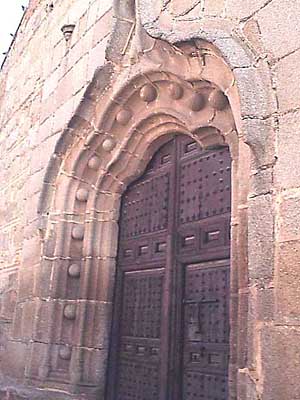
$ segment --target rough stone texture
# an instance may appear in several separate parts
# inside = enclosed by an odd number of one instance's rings
[[[297,191],[289,192],[285,191],[282,195],[278,195],[278,210],[277,231],[277,235],[279,243],[287,241],[299,240],[300,236],[300,193]],[[288,224],[286,223],[288,220]]]
[[[190,14],[190,12],[196,8],[198,9],[198,6],[200,2],[199,0],[190,0],[188,1],[183,3],[183,2],[170,1],[168,8],[171,14],[177,17],[185,16]]]
[[[274,68],[277,86],[277,93],[278,97],[279,109],[282,112],[286,112],[299,107],[300,101],[300,95],[298,90],[296,82],[300,81],[300,72],[298,67],[300,62],[300,50],[297,51],[285,57],[278,61]]]
[[[265,6],[268,1],[264,0],[246,0],[242,2],[238,0],[228,0],[227,3],[227,13],[226,13],[228,17],[233,18],[242,19],[240,20],[246,19],[244,20],[251,18],[252,15],[256,13]]]
[[[138,176],[152,150],[136,139],[128,141],[130,160],[121,152],[121,162],[102,180],[112,155],[120,151],[128,127],[115,126],[115,116],[121,106],[132,94],[127,88],[118,103],[112,101],[130,77],[146,71],[152,58],[151,71],[174,70],[171,57],[163,60],[155,50],[156,43],[142,31],[142,26],[153,36],[174,43],[197,38],[213,42],[234,73],[235,81],[227,71],[220,82],[229,97],[239,139],[247,144],[237,145],[228,137],[234,161],[232,240],[232,311],[237,317],[232,319],[232,347],[233,373],[232,398],[252,400],[300,399],[299,330],[299,178],[300,158],[298,148],[299,116],[299,2],[291,0],[246,0],[160,1],[140,0],[138,11],[130,0],[117,1],[113,12],[111,0],[64,0],[54,3],[53,9],[40,0],[32,0],[1,72],[0,83],[0,155],[0,399],[12,400],[43,399],[103,399],[115,261],[119,196],[125,183]],[[206,71],[198,58],[187,64],[195,73],[193,80],[202,78],[213,81],[220,72]],[[101,134],[97,129],[102,122],[103,131],[116,136],[116,149],[103,154]],[[76,327],[64,317],[63,311],[66,304],[76,304]],[[60,29],[68,22],[75,22],[75,30],[67,44]],[[70,361],[59,358],[60,345],[74,345]],[[68,276],[69,254],[79,267],[79,278]],[[72,240],[72,228],[86,222],[83,239]],[[88,202],[77,202],[77,189],[89,189]],[[99,169],[86,168],[89,159],[100,154]],[[148,113],[134,101],[129,104],[141,119]],[[59,377],[51,375],[51,391],[47,391],[49,369],[61,371]],[[80,388],[81,379],[90,381],[93,389]],[[185,108],[174,101],[170,106],[179,113]],[[87,391],[86,395],[71,393],[70,380],[77,391]],[[85,318],[89,320],[89,329],[82,335]],[[105,188],[96,201],[95,194],[98,187]],[[152,124],[148,121],[144,130],[151,132]],[[164,54],[177,54],[166,46]],[[195,119],[189,118],[190,131]],[[142,19],[135,21],[135,13]],[[101,239],[94,243],[94,235]],[[33,389],[43,386],[44,390]]]
[[[47,8],[44,1],[31,1],[15,41],[1,71],[0,120],[1,129],[0,142],[1,165],[0,174],[0,291],[0,371],[22,381],[24,377],[25,362],[28,357],[28,347],[26,343],[31,336],[31,321],[34,316],[33,305],[28,298],[33,296],[35,285],[35,267],[40,261],[41,238],[38,229],[37,208],[44,174],[55,145],[63,129],[80,103],[83,93],[97,68],[105,63],[105,50],[111,30],[112,20],[112,1],[81,1],[65,0],[55,3],[53,9]],[[7,378],[3,378],[2,387],[8,387],[0,395],[0,399],[46,399],[45,394],[23,394],[18,395],[13,382],[9,385]],[[63,24],[71,21],[75,23],[75,29],[69,43],[66,42],[61,31]],[[23,342],[8,341],[19,323]],[[16,301],[18,305],[14,326],[12,330],[12,324]],[[20,265],[24,265],[22,271],[18,272]],[[55,398],[67,398],[58,394]]]
[[[262,359],[262,368],[264,372],[264,389],[262,399],[276,399],[289,398],[298,399],[300,396],[300,388],[298,380],[299,368],[299,348],[300,332],[299,327],[279,326],[267,326],[261,331],[262,343],[262,348],[267,349]]]
[[[249,237],[248,248],[249,262],[248,266],[249,270],[249,276],[250,280],[261,282],[272,280],[273,276],[274,262],[273,258],[274,254],[274,212],[273,199],[272,195],[268,194],[266,195],[261,195],[249,200],[249,224],[248,239]],[[258,214],[257,210],[261,210]]]
[[[286,0],[283,5],[281,0],[264,1],[265,5],[257,12],[256,17],[260,27],[261,37],[266,49],[268,52],[270,57],[280,58],[294,51],[299,48],[299,43],[298,39],[300,32],[299,20],[300,6],[299,2],[295,2],[292,0]]]
[[[252,160],[251,165],[254,170],[268,166],[270,166],[274,164],[276,160],[275,148],[276,130],[276,121],[273,117],[265,119],[256,119],[248,118],[243,121],[243,125],[245,133],[245,142],[251,144]]]
[[[244,104],[241,104],[241,114],[243,118],[259,118],[259,119],[268,117],[276,111],[276,103],[274,94],[272,90],[272,83],[268,66],[265,62],[259,62],[255,67],[243,68],[245,67],[235,69],[235,75],[240,92],[242,92],[245,98]]]
[[[299,187],[300,183],[299,175],[295,173],[291,173],[291,167],[294,172],[299,168],[300,159],[299,161],[297,146],[295,146],[295,139],[299,133],[299,123],[300,111],[294,111],[279,117],[278,144],[277,143],[278,151],[278,162],[275,169],[275,180],[280,187],[285,189]]]
[[[299,241],[295,240],[282,243],[278,246],[277,263],[277,271],[275,271],[277,284],[276,287],[276,318],[279,323],[290,325],[299,325],[300,319],[300,293],[299,289],[300,281],[299,271],[300,253]]]
[[[204,2],[204,14],[210,16],[221,16],[225,14],[225,0],[207,0],[205,1]]]
[[[263,43],[261,38],[260,29],[258,22],[255,17],[252,18],[247,20],[240,28],[241,31],[244,37],[247,44],[254,52],[259,57],[263,57],[266,55]]]

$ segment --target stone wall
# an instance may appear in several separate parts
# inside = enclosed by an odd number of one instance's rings
[[[11,336],[13,313],[16,302],[20,304],[24,301],[29,284],[33,278],[32,269],[39,263],[42,240],[38,229],[37,206],[46,169],[56,144],[63,130],[81,101],[84,92],[96,69],[104,64],[106,47],[110,36],[113,19],[111,1],[70,0],[56,1],[32,0],[25,14],[15,40],[1,71],[1,90],[0,99],[1,115],[0,152],[1,156],[0,183],[0,291],[0,372],[23,379],[28,338],[25,334],[14,343],[6,341]],[[61,28],[68,23],[75,23],[75,28],[70,40],[66,41]],[[21,265],[28,267],[25,279],[17,279],[18,271]],[[9,379],[3,375],[2,385],[10,386]],[[25,326],[29,324],[27,315],[19,322]],[[5,357],[8,352],[10,357]]]
[[[299,4],[291,0],[239,0],[139,1],[137,22],[132,1],[116,1],[114,12],[110,0],[82,0],[42,1],[32,0],[1,73],[0,198],[0,367],[3,391],[0,398],[13,400],[16,392],[22,398],[68,398],[69,394],[29,392],[28,385],[41,386],[40,382],[28,381],[31,372],[26,369],[34,324],[45,319],[44,330],[48,329],[47,318],[37,312],[35,298],[41,298],[42,286],[49,283],[38,279],[42,255],[48,252],[47,214],[52,206],[51,189],[61,183],[54,167],[57,146],[68,147],[73,138],[65,130],[75,126],[78,136],[89,131],[80,119],[93,121],[94,112],[101,116],[102,104],[89,108],[89,101],[99,102],[97,97],[112,80],[112,69],[126,77],[128,65],[139,70],[139,52],[147,53],[148,40],[142,28],[153,37],[176,43],[196,38],[208,40],[218,48],[235,75],[240,101],[231,96],[231,104],[239,137],[251,150],[251,162],[246,155],[240,160],[240,172],[234,185],[241,184],[241,196],[238,209],[240,226],[237,252],[241,261],[239,275],[239,312],[240,350],[246,342],[247,350],[238,352],[237,395],[238,400],[275,400],[300,398],[298,347],[299,343],[299,219],[299,181],[298,166],[300,159],[297,143],[300,98],[298,92],[299,76]],[[76,28],[67,43],[60,27],[73,22]],[[106,62],[106,69],[94,77],[96,70]],[[112,31],[113,13],[118,21]],[[134,53],[131,39],[135,34]],[[50,189],[45,191],[45,181]],[[41,219],[40,207],[44,214]],[[113,40],[109,41],[113,30]],[[250,190],[247,184],[250,177]]]

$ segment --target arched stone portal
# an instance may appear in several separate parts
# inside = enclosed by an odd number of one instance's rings
[[[174,46],[155,40],[138,64],[129,67],[98,97],[97,85],[89,89],[84,105],[72,120],[66,134],[58,144],[55,155],[50,163],[40,204],[41,228],[43,239],[42,264],[37,277],[36,292],[40,300],[35,305],[36,312],[31,345],[31,354],[26,371],[27,381],[87,394],[91,399],[104,397],[107,362],[111,331],[113,292],[118,241],[118,226],[120,199],[129,184],[142,174],[156,150],[177,133],[189,136],[204,149],[229,146],[232,161],[231,278],[231,299],[230,306],[231,324],[229,378],[230,398],[235,398],[235,386],[238,357],[243,360],[246,310],[247,301],[244,294],[238,295],[247,280],[246,265],[246,242],[247,210],[243,207],[247,194],[247,182],[240,183],[240,178],[249,167],[248,148],[237,133],[232,108],[238,114],[238,95],[233,74],[215,48],[207,42],[199,41]]]

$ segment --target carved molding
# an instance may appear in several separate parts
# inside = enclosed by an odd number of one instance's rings
[[[198,41],[174,46],[156,40],[151,50],[140,57],[139,63],[126,68],[115,79],[114,84],[101,95],[97,91],[97,78],[94,87],[90,86],[82,105],[72,120],[50,163],[39,210],[43,222],[41,226],[44,240],[41,268],[41,280],[46,281],[39,293],[40,300],[32,338],[32,351],[27,370],[27,378],[32,381],[55,382],[55,387],[65,388],[69,385],[84,392],[95,387],[103,391],[111,321],[111,313],[118,231],[118,218],[120,198],[128,184],[141,174],[157,148],[176,133],[192,136],[203,148],[229,145],[233,162],[233,174],[236,174],[240,140],[237,134],[231,106],[235,107],[238,102],[237,90],[232,72],[215,48],[210,44]],[[233,217],[237,216],[237,211],[233,209]]]

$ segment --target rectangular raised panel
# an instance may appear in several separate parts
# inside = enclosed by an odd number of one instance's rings
[[[192,235],[184,237],[182,239],[182,244],[184,247],[191,246],[195,243],[195,235]]]
[[[203,251],[207,251],[211,252],[218,251],[218,249],[223,248],[229,244],[229,239],[228,239],[230,227],[229,217],[218,217],[218,221],[213,222],[207,221],[200,221],[200,249]]]
[[[138,252],[138,253],[140,256],[143,255],[147,254],[149,249],[148,245],[142,245],[144,246],[140,246]]]
[[[142,355],[144,355],[146,352],[146,347],[144,346],[138,346],[137,349],[137,354]]]
[[[124,257],[127,258],[132,257],[133,253],[133,250],[131,249],[125,249],[123,252]]]
[[[190,355],[190,360],[193,362],[199,362],[201,359],[201,354],[199,353],[193,353],[193,351]]]
[[[134,346],[130,344],[124,344],[123,348],[124,352],[130,353],[134,351]]]
[[[216,231],[206,232],[206,241],[207,243],[213,241],[219,240],[220,234],[220,230],[214,230]]]
[[[163,155],[161,158],[161,164],[165,164],[169,162],[171,159],[171,155],[169,154],[165,154],[167,155]]]
[[[196,142],[194,140],[193,142],[187,143],[184,147],[184,153],[189,153],[197,149],[198,146]]]
[[[157,356],[159,353],[159,349],[155,347],[152,347],[151,350],[151,355]]]
[[[188,227],[190,226],[182,226],[179,231],[178,234],[177,246],[178,246],[177,250],[179,254],[185,255],[186,254],[190,255],[199,253],[200,244],[199,243],[199,228],[196,226]]]
[[[221,354],[219,353],[210,353],[209,356],[209,364],[214,365],[219,365],[221,362]]]
[[[158,253],[164,253],[166,252],[166,248],[167,246],[166,242],[158,242],[160,243],[156,243],[155,248],[155,252]]]

